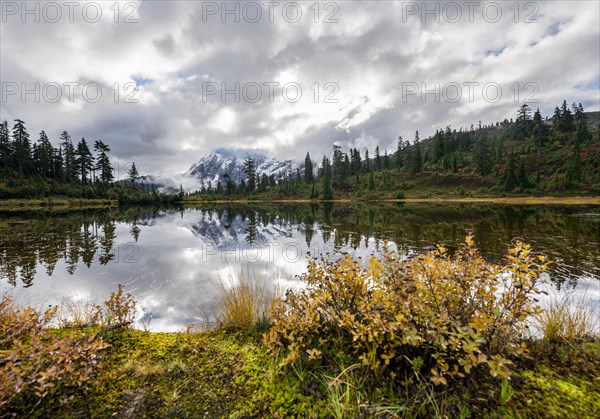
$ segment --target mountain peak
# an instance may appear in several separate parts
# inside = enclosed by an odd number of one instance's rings
[[[257,150],[247,149],[234,149],[220,148],[203,156],[184,173],[183,176],[197,180],[201,185],[208,186],[209,182],[212,187],[215,187],[219,181],[224,184],[224,177],[227,176],[236,183],[238,183],[247,178],[244,169],[244,161],[249,157],[253,159],[255,163],[257,174],[260,178],[264,174],[268,176],[275,176],[275,179],[279,179],[288,171],[294,171],[301,167],[297,162],[290,160],[281,161],[268,156]]]

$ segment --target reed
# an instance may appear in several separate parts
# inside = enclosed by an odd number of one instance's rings
[[[266,275],[262,278],[258,278],[248,270],[241,270],[235,278],[230,275],[226,280],[220,279],[220,304],[222,312],[218,322],[219,326],[227,328],[246,329],[256,329],[261,330],[266,328],[270,322],[271,314],[275,303],[280,297],[280,290],[273,279]]]
[[[543,335],[542,339],[547,342],[566,341],[597,337],[599,333],[600,319],[598,313],[593,309],[591,299],[586,295],[579,297],[571,293],[562,297],[552,300],[542,312],[536,316],[536,321],[538,329]]]

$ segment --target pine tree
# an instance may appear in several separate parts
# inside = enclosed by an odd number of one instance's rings
[[[71,141],[71,138],[67,131],[63,131],[60,137],[61,143],[60,143],[63,153],[65,180],[68,182],[74,182],[77,178],[77,170],[75,158],[75,150],[73,145]]]
[[[113,169],[110,163],[110,160],[107,153],[110,152],[110,148],[100,140],[96,140],[94,144],[94,149],[98,155],[96,162],[96,168],[100,174],[100,181],[105,184],[113,181]]]
[[[82,184],[88,183],[88,177],[94,168],[94,159],[85,139],[84,138],[78,143],[75,155],[75,160],[76,166],[78,170]]]
[[[567,106],[566,100],[564,100],[560,110],[560,131],[565,132],[570,132],[574,130],[575,126],[572,113]]]
[[[312,161],[308,152],[307,153],[305,158],[304,175],[304,179],[305,183],[312,183],[314,180],[314,170]]]
[[[361,170],[362,165],[360,153],[358,149],[354,148],[355,149],[350,149],[350,167],[349,174],[355,176],[355,179],[357,186],[359,182],[359,174]]]
[[[31,151],[31,146],[28,133],[26,129],[23,121],[19,119],[15,119],[15,124],[13,127],[13,144],[14,156],[16,160],[16,166],[21,176],[29,173],[32,164]]]
[[[9,130],[8,123],[5,119],[0,125],[0,169],[7,170],[10,162],[12,158],[12,154]]]
[[[235,193],[236,189],[236,185],[235,183],[227,173],[226,172],[223,176],[223,177],[225,181],[225,192],[227,195],[231,195]]]
[[[437,131],[436,129],[436,134],[434,135],[433,156],[433,160],[434,162],[438,162],[444,155],[444,136],[442,131]]]
[[[138,170],[134,161],[132,163],[128,171],[128,177],[132,184],[135,185],[135,182],[139,174]],[[210,189],[210,181],[209,183],[209,191]]]
[[[333,199],[332,182],[332,173],[331,166],[329,160],[324,156],[322,164],[323,178],[323,199],[329,200]]]
[[[37,172],[46,177],[52,176],[54,170],[53,163],[53,159],[55,151],[46,134],[45,131],[41,131],[39,139],[37,144],[35,148],[34,156],[35,164]]]
[[[364,164],[361,165],[364,167],[364,171],[368,173],[369,172],[371,171],[371,166],[370,162],[368,148],[365,152],[365,155]]]
[[[572,105],[574,113],[574,118],[577,129],[583,127],[584,123],[584,111],[583,107],[581,103],[577,104],[573,103]]]
[[[546,143],[548,139],[548,132],[547,128],[543,122],[541,114],[538,107],[535,113],[533,118],[532,129],[532,134],[534,138],[536,146],[539,148],[543,148]]]
[[[346,184],[346,180],[351,173],[351,166],[348,154],[344,153],[343,168],[344,185]]]
[[[377,171],[381,171],[382,167],[382,163],[381,159],[379,146],[376,146],[375,153],[375,170]]]
[[[530,135],[532,121],[531,114],[531,109],[525,102],[519,109],[517,114],[516,125],[516,138],[521,139],[527,137]]]
[[[337,187],[341,187],[344,185],[346,176],[346,168],[344,162],[344,154],[341,150],[341,147],[337,145],[333,145],[333,160],[332,164],[333,178],[333,186]]]
[[[414,151],[412,158],[412,173],[418,174],[422,172],[422,165],[423,161],[420,144],[419,133],[417,129],[415,136]]]
[[[64,181],[64,166],[63,162],[62,151],[60,147],[57,149],[55,149],[53,157],[53,171],[54,175],[56,178]]]
[[[249,192],[253,192],[256,188],[256,172],[255,163],[252,158],[248,156],[244,162],[244,173],[246,174],[248,182],[246,186]]]
[[[559,107],[555,107],[554,113],[552,118],[552,122],[554,130],[559,132],[562,128],[562,122],[561,113]]]
[[[577,129],[576,134],[574,139],[574,143],[579,146],[585,143],[590,140],[591,140],[592,136],[588,129],[586,124],[582,123]]]
[[[480,136],[477,144],[476,161],[477,170],[480,174],[484,176],[490,174],[492,170],[492,165],[491,154],[486,140]]]
[[[403,156],[402,154],[404,145],[403,144],[403,140],[402,136],[399,136],[397,142],[397,149],[395,157],[395,161],[396,167],[398,171],[400,170],[403,164]]]

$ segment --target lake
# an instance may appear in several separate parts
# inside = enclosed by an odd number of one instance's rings
[[[491,261],[501,261],[513,239],[519,238],[556,261],[549,273],[547,288],[550,299],[569,293],[582,298],[600,313],[600,206],[510,206],[487,204],[402,204],[398,203],[340,204],[256,204],[208,205],[200,208],[170,209],[130,207],[102,210],[73,211],[61,213],[0,213],[0,293],[12,295],[19,303],[42,307],[69,300],[102,302],[120,283],[138,300],[138,326],[155,331],[180,331],[192,322],[197,325],[213,321],[219,312],[218,298],[222,283],[226,284],[241,272],[256,278],[267,278],[283,288],[300,286],[296,276],[305,271],[309,254],[315,256],[345,252],[366,260],[370,254],[379,252],[385,242],[406,254],[428,249],[443,241],[452,252],[471,230],[484,257]]]

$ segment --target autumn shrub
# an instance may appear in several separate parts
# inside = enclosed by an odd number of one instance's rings
[[[123,286],[119,284],[117,290],[111,293],[108,299],[102,305],[96,304],[95,300],[89,299],[77,300],[70,298],[63,299],[62,303],[57,309],[55,322],[58,327],[69,328],[78,328],[94,326],[111,326],[120,325],[120,327],[129,326],[135,319],[137,304],[130,293],[126,293]]]
[[[76,391],[82,391],[91,384],[90,380],[96,371],[100,360],[99,355],[108,345],[100,339],[92,337],[80,339],[72,342],[59,338],[48,330],[48,326],[52,321],[56,313],[56,307],[49,309],[42,313],[30,308],[19,309],[9,298],[5,297],[0,304],[0,416],[6,417],[28,415],[43,409],[51,410],[69,402]]]
[[[348,255],[334,262],[326,258],[312,261],[302,278],[307,287],[299,291],[288,291],[286,298],[275,307],[272,327],[266,337],[269,350],[281,354],[283,364],[291,364],[300,360],[328,365],[350,365],[359,363],[366,367],[372,377],[388,377],[392,379],[414,373],[438,385],[470,375],[477,371],[485,376],[510,376],[510,356],[521,354],[527,348],[518,340],[526,319],[539,312],[535,297],[540,292],[537,287],[548,264],[543,257],[533,255],[529,246],[518,241],[508,252],[506,266],[486,262],[480,255],[470,234],[463,245],[451,256],[441,244],[436,250],[410,258],[402,258],[396,251],[385,249],[381,257],[372,256],[366,268]]]
[[[71,304],[61,308],[62,315],[57,307],[51,307],[42,313],[32,308],[20,308],[8,297],[4,297],[0,303],[0,417],[39,416],[39,412],[49,412],[67,404],[71,400],[94,386],[96,374],[101,367],[101,356],[104,350],[110,346],[101,339],[105,332],[129,325],[134,319],[136,304],[131,295],[125,292],[120,284],[101,307],[87,302],[83,305]],[[86,333],[82,330],[65,333],[51,328],[57,325],[68,327],[107,326],[104,328],[94,327]]]
[[[98,311],[97,315],[99,323],[103,325],[108,326],[119,324],[128,325],[132,323],[135,319],[137,304],[130,293],[126,293],[123,286],[119,284],[116,292],[111,292],[110,297],[105,301],[103,307],[98,307]]]

